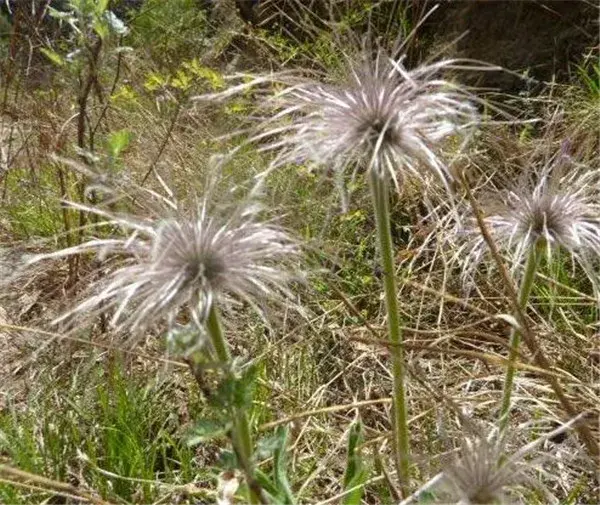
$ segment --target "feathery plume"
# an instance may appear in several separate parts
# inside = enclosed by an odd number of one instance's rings
[[[449,189],[450,171],[439,155],[440,143],[451,135],[464,132],[476,123],[477,114],[472,102],[473,96],[464,89],[440,77],[441,72],[460,67],[458,60],[448,60],[424,65],[408,71],[404,65],[404,57],[393,59],[380,49],[375,52],[365,51],[356,61],[347,55],[345,72],[347,81],[342,84],[326,83],[310,80],[289,83],[273,100],[279,111],[263,132],[252,140],[274,139],[261,148],[279,152],[273,166],[302,161],[309,161],[328,168],[342,181],[349,171],[354,178],[358,171],[374,172],[379,176],[391,181],[399,191],[407,177],[423,181],[433,174]]]
[[[488,438],[480,435],[464,437],[459,455],[454,462],[446,467],[443,472],[445,487],[457,502],[463,505],[480,505],[498,503],[507,503],[507,493],[511,487],[526,484],[538,486],[528,475],[528,470],[533,469],[533,462],[525,462],[525,457],[529,455],[544,442],[571,429],[575,425],[584,419],[587,413],[583,412],[574,418],[520,448],[509,456],[504,453],[505,440],[495,430]]]
[[[562,249],[568,252],[573,260],[580,265],[592,282],[597,286],[600,279],[600,271],[594,264],[600,256],[600,170],[577,164],[563,152],[558,152],[544,164],[530,166],[517,183],[508,184],[498,190],[490,191],[480,200],[486,226],[501,251],[506,254],[513,269],[520,267],[532,248],[536,247],[550,259],[554,250]],[[464,241],[457,249],[457,256],[464,259],[463,279],[468,282],[476,268],[486,256],[487,245],[473,219],[472,224],[465,229],[453,230],[450,234],[453,241],[455,236]]]
[[[463,445],[460,454],[455,463],[444,470],[444,474],[453,494],[463,505],[474,504],[490,504],[498,502],[505,503],[505,489],[519,483],[521,477],[519,467],[513,463],[501,463],[502,452],[498,444],[489,441],[485,438],[478,437],[473,439],[467,438],[463,441]]]
[[[129,233],[127,237],[94,239],[75,247],[33,257],[30,263],[52,258],[94,252],[102,259],[108,256],[125,257],[106,277],[88,288],[83,301],[58,318],[55,323],[81,315],[93,316],[110,309],[115,309],[110,323],[117,329],[136,333],[164,319],[172,329],[181,310],[187,310],[190,318],[199,326],[203,324],[213,304],[218,303],[220,308],[244,301],[263,315],[266,304],[292,297],[287,284],[294,278],[287,268],[299,257],[299,246],[282,228],[271,222],[263,222],[259,218],[260,207],[251,203],[237,206],[232,213],[226,214],[210,207],[208,198],[201,200],[190,214],[180,210],[172,200],[159,197],[169,210],[152,219],[119,214],[77,204],[71,206],[99,215],[106,219],[103,224],[121,227]]]

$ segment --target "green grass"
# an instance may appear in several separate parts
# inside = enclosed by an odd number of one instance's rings
[[[0,417],[0,450],[12,465],[26,471],[95,490],[108,500],[149,503],[164,495],[170,488],[192,482],[209,480],[214,476],[209,468],[202,468],[195,463],[195,450],[186,444],[187,434],[181,425],[180,412],[173,410],[176,385],[164,380],[149,381],[125,371],[119,360],[107,363],[71,369],[71,379],[58,376],[56,381],[48,381],[28,400],[26,411],[13,404]],[[28,503],[43,499],[40,495],[22,495],[13,486],[3,483],[0,487],[0,497],[4,503]]]

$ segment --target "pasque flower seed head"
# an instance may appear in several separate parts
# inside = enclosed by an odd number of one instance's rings
[[[557,248],[566,251],[584,270],[592,282],[597,283],[600,279],[600,270],[593,265],[600,257],[600,171],[576,163],[562,153],[557,153],[544,163],[526,167],[527,172],[516,182],[505,183],[500,189],[488,191],[480,198],[485,224],[500,250],[508,257],[513,268],[521,265],[532,248],[536,247],[550,259]],[[465,264],[464,277],[469,278],[476,266],[487,256],[487,246],[474,219],[472,224],[457,235],[464,240],[456,254],[464,259]]]
[[[119,329],[135,332],[165,319],[172,325],[182,309],[186,309],[193,320],[202,325],[213,303],[228,306],[236,302],[246,302],[263,314],[266,304],[291,297],[288,285],[293,276],[287,268],[299,257],[299,246],[282,228],[271,222],[260,221],[258,214],[259,208],[255,205],[240,205],[228,216],[210,209],[207,200],[202,200],[191,214],[176,210],[154,219],[141,219],[134,216],[113,214],[91,207],[85,210],[99,214],[128,231],[129,235],[122,238],[96,239],[68,249],[34,257],[32,261],[97,251],[102,256],[125,256],[103,279],[88,287],[84,300],[60,317],[59,321],[79,315],[94,315],[114,308],[111,323]]]
[[[452,68],[456,62],[450,60],[424,65],[408,71],[404,66],[403,58],[393,59],[379,49],[374,55],[366,51],[356,62],[348,56],[345,70],[346,80],[341,83],[306,80],[290,83],[274,98],[279,112],[256,139],[274,138],[261,148],[268,150],[277,150],[278,154],[275,165],[307,160],[327,168],[343,179],[350,171],[352,178],[359,171],[375,172],[381,177],[389,179],[400,190],[407,176],[423,181],[433,174],[448,188],[452,175],[439,154],[442,141],[457,133],[463,133],[477,121],[477,112],[471,101],[472,96],[464,89],[441,78],[440,73]]]

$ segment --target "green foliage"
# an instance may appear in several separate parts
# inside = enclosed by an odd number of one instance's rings
[[[368,471],[364,465],[361,453],[361,444],[363,443],[362,424],[358,419],[351,427],[349,432],[347,454],[347,461],[344,479],[344,490],[349,492],[344,496],[343,505],[360,505],[364,489],[364,484],[368,478]]]
[[[264,490],[271,497],[271,502],[280,505],[295,505],[296,501],[293,494],[287,475],[286,460],[286,456],[288,436],[288,428],[280,425],[272,437],[267,439],[263,439],[259,445],[259,453],[263,456],[270,456],[272,453],[273,461],[272,469],[270,474],[260,471],[257,472],[257,478]]]
[[[111,163],[113,164],[117,162],[122,152],[126,150],[130,144],[133,137],[132,133],[128,130],[124,129],[118,131],[112,132],[108,135],[107,142],[108,153],[109,153]]]
[[[141,10],[132,21],[131,26],[134,46],[144,48],[150,54],[156,65],[163,68],[176,66],[180,61],[191,59],[197,55],[200,48],[205,47],[208,25],[206,19],[206,13],[198,7],[198,3],[194,0],[171,0],[167,3],[163,0],[147,0]]]
[[[60,67],[65,65],[65,61],[63,57],[61,55],[49,48],[42,48],[41,47],[40,52],[46,56],[51,62]]]
[[[44,166],[41,170],[33,172],[23,169],[13,168],[6,176],[7,192],[8,196],[0,210],[0,214],[11,224],[11,231],[17,238],[50,237],[60,233],[61,225],[60,204],[55,196],[59,194],[56,173],[50,166]]]
[[[45,394],[38,395],[29,402],[27,411],[9,409],[0,415],[0,450],[10,458],[11,464],[23,470],[62,481],[69,481],[69,475],[82,473],[86,481],[107,499],[135,503],[147,503],[155,500],[161,490],[152,482],[159,480],[166,483],[191,482],[198,477],[201,470],[193,464],[194,451],[185,444],[180,432],[177,416],[171,409],[172,399],[168,384],[146,385],[126,374],[119,364],[114,364],[105,372],[98,367],[82,372],[75,370],[70,383],[48,381]],[[4,483],[0,485],[0,500],[4,503],[31,503],[31,496],[23,495],[16,488]],[[59,385],[64,388],[60,396],[55,393]]]
[[[201,65],[202,64],[195,58],[190,60],[182,61],[180,65],[175,69],[173,73],[153,71],[147,75],[144,83],[144,87],[148,92],[152,92],[169,89],[173,91],[186,92],[193,90],[197,92],[210,91],[218,91],[224,89],[224,80],[220,73],[208,67]]]
[[[592,61],[590,62],[586,62],[582,65],[576,65],[577,73],[582,84],[590,99],[597,101],[600,101],[600,63],[596,61]]]
[[[67,4],[65,10],[59,10],[50,6],[48,10],[50,16],[56,19],[61,23],[66,23],[71,27],[76,36],[77,45],[83,47],[89,40],[90,32],[94,33],[102,39],[108,38],[111,34],[120,35],[126,34],[128,30],[123,21],[118,18],[112,11],[108,10],[108,0],[70,0]]]
[[[225,410],[229,409],[236,410],[234,409],[246,410],[251,407],[255,386],[257,367],[253,365],[244,368],[237,373],[227,374],[220,383],[210,400],[214,407],[221,408]]]
[[[223,416],[220,418],[203,418],[196,422],[187,439],[187,446],[192,447],[218,439],[225,439],[233,425],[228,416]]]

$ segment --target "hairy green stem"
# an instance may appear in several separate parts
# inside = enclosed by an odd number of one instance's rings
[[[375,213],[378,238],[383,274],[389,339],[394,345],[391,349],[393,382],[393,404],[392,409],[393,415],[394,445],[397,470],[403,491],[407,488],[409,477],[409,440],[406,401],[405,394],[405,372],[404,353],[402,345],[403,337],[400,325],[400,316],[398,308],[393,249],[390,223],[389,200],[389,182],[384,178],[380,177],[373,171],[370,175],[370,183],[372,199]]]
[[[264,502],[260,487],[254,477],[254,468],[252,460],[253,448],[249,421],[246,412],[242,409],[234,408],[232,415],[233,419],[232,440],[233,445],[245,475],[249,489],[251,503],[255,504]],[[230,365],[231,357],[228,346],[223,333],[217,308],[213,303],[209,313],[206,324],[209,336],[218,359],[224,364]]]
[[[518,328],[513,326],[510,335],[510,347],[509,356],[503,388],[503,397],[499,421],[500,433],[503,434],[507,426],[509,417],[515,372],[516,371],[515,364],[518,354],[521,338],[521,332]],[[527,259],[524,274],[519,289],[518,300],[520,311],[525,311],[534,283],[535,275],[539,263],[540,255],[537,249],[537,245],[533,245],[530,251]]]

